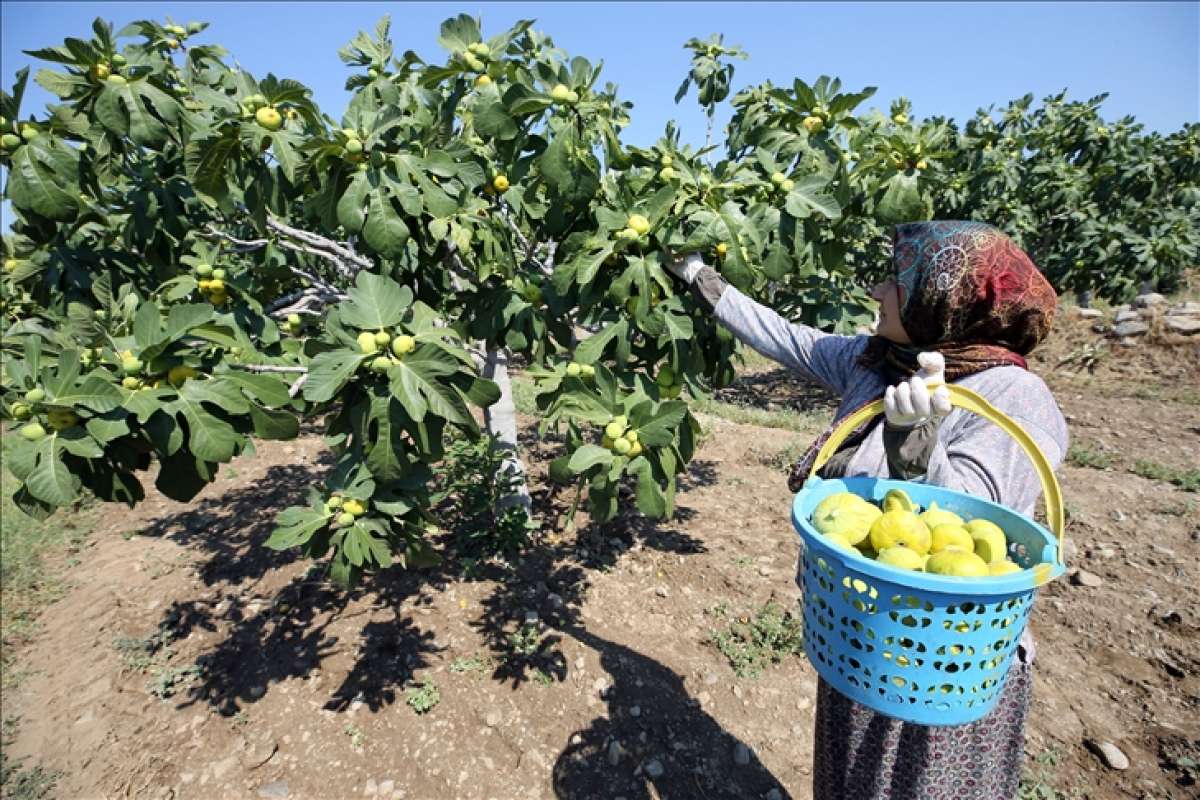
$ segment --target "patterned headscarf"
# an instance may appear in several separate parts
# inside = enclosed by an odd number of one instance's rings
[[[1001,231],[984,223],[969,221],[935,221],[898,225],[894,231],[893,262],[896,283],[902,291],[901,322],[912,343],[904,346],[878,336],[872,337],[860,360],[863,365],[881,371],[890,384],[912,376],[918,371],[917,354],[935,349],[945,357],[947,380],[952,381],[992,367],[1011,365],[1027,368],[1025,358],[1048,333],[1056,306],[1056,293],[1027,255]],[[833,431],[833,425],[813,443],[789,474],[789,489],[797,492],[804,482],[818,451]],[[861,426],[839,449],[858,446],[878,419]]]

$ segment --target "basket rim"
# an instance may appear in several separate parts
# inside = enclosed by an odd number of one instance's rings
[[[825,483],[841,482],[851,492],[855,485],[910,485],[915,482],[867,476],[855,476],[844,478],[830,479],[812,478],[794,496],[792,507],[792,522],[807,547],[814,547],[825,558],[832,558],[846,568],[886,582],[916,590],[944,595],[996,597],[1028,593],[1065,573],[1065,565],[1057,560],[1057,539],[1049,530],[1034,520],[1009,508],[977,496],[931,484],[916,484],[924,489],[955,496],[999,510],[1005,514],[1018,516],[1044,538],[1047,546],[1042,551],[1042,563],[1048,563],[1048,569],[1028,568],[1008,575],[988,577],[985,582],[977,578],[946,576],[904,570],[869,559],[855,549],[853,553],[829,543],[811,524],[801,508],[808,495]]]

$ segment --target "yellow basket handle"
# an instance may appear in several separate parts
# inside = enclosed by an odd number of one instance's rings
[[[1058,563],[1064,563],[1064,509],[1061,489],[1050,463],[1030,435],[1012,419],[994,407],[981,396],[967,388],[954,384],[946,384],[952,405],[972,412],[995,424],[1015,439],[1029,457],[1039,478],[1045,501],[1047,519],[1050,529],[1058,538]],[[848,416],[841,421],[818,452],[809,476],[813,477],[858,426],[883,412],[883,400],[876,400]]]

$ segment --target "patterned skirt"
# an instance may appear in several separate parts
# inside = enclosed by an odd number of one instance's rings
[[[988,715],[973,724],[949,727],[930,727],[906,723],[877,713],[845,697],[821,679],[818,684],[813,773],[813,799],[820,800],[1010,800],[1017,796],[1023,761],[1025,724],[1032,695],[1033,642],[1026,629],[998,703]]]

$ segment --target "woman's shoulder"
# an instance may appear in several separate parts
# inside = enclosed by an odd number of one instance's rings
[[[1067,430],[1066,421],[1052,391],[1042,378],[1033,372],[1016,366],[1002,366],[988,369],[963,378],[958,383],[978,393],[1000,410],[1027,426],[1034,426],[1041,429],[1044,434],[1061,442],[1066,442]]]

